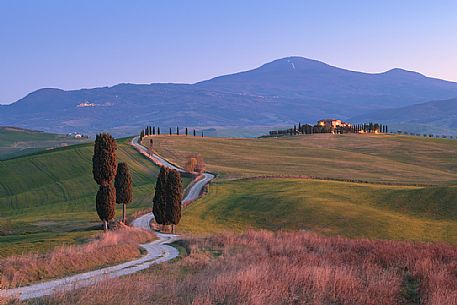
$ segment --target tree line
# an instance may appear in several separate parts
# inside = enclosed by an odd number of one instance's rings
[[[109,134],[105,133],[101,133],[96,136],[94,147],[94,153],[92,159],[92,167],[93,177],[95,181],[99,186],[96,196],[96,211],[103,224],[104,231],[108,231],[109,224],[115,217],[115,203],[123,204],[122,222],[126,224],[126,205],[132,202],[133,198],[133,189],[132,178],[127,164],[123,162],[117,163],[117,158],[116,154],[117,146],[116,140]],[[181,216],[181,204],[183,191],[181,175],[178,171],[162,167],[161,168],[155,187],[155,195],[153,201],[153,210],[157,223],[164,225],[172,225],[172,231],[175,232],[175,226],[179,223]]]
[[[453,139],[457,139],[457,136],[442,135],[430,134],[423,134],[411,132],[406,131],[402,131],[398,130],[396,134],[400,134],[414,136],[420,137],[420,136],[432,138]]]
[[[373,123],[371,122],[369,123],[356,124],[348,126],[337,126],[335,127],[327,125],[323,126],[316,124],[317,125],[303,124],[299,123],[291,128],[279,130],[270,131],[269,136],[285,135],[314,134],[321,133],[334,133],[338,134],[349,133],[388,133],[389,131],[388,126],[378,123]]]
[[[146,136],[148,136],[161,135],[161,131],[160,127],[152,126],[146,126],[140,133],[140,141]],[[174,131],[170,126],[168,133],[169,135],[173,135],[175,134],[179,136],[180,135],[180,131],[183,130],[185,136],[192,134],[195,138],[197,136],[197,132],[194,128],[191,134],[190,132],[190,131],[187,127],[183,129],[180,129],[178,125]],[[204,134],[202,130],[200,133],[202,138],[203,136],[204,138]],[[162,134],[163,136],[163,131]]]

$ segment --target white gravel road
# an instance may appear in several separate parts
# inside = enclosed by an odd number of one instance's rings
[[[61,291],[74,289],[89,286],[106,279],[118,277],[134,273],[146,269],[152,265],[161,263],[176,258],[179,254],[177,249],[171,246],[167,245],[178,239],[178,235],[155,233],[159,239],[141,246],[147,253],[141,258],[114,266],[103,268],[89,272],[82,273],[66,277],[12,289],[0,289],[0,297],[15,297],[24,300],[50,295],[57,291]],[[204,186],[210,182],[215,176],[209,173],[204,173],[203,176],[193,181],[188,190],[183,202],[193,201],[199,198],[203,191]],[[149,153],[145,147],[138,143],[138,137],[134,137],[131,143],[137,150],[158,165],[164,166],[184,172],[184,171],[157,155]],[[151,212],[134,220],[131,224],[135,227],[151,230],[149,225],[154,216]]]

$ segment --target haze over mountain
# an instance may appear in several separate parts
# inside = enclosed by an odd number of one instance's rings
[[[373,74],[351,71],[331,66],[321,62],[299,57],[288,57],[271,62],[252,70],[219,77],[194,84],[151,84],[147,85],[121,84],[110,87],[66,91],[58,89],[40,89],[12,104],[0,107],[0,125],[10,125],[56,132],[77,131],[90,134],[107,129],[117,135],[131,134],[147,124],[159,125],[165,128],[177,126],[190,127],[278,126],[298,122],[313,122],[323,117],[354,118],[369,118],[365,114],[380,110],[409,106],[429,101],[457,98],[457,83],[427,77],[418,73],[399,69]],[[451,116],[457,113],[454,106],[452,111],[442,114]],[[439,129],[439,125],[431,127]]]

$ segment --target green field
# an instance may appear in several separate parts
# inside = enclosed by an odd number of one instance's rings
[[[165,136],[155,137],[154,143],[156,151],[179,164],[183,164],[191,153],[200,153],[207,163],[208,169],[219,174],[207,195],[186,209],[179,228],[180,232],[203,233],[213,233],[228,230],[242,231],[248,228],[306,230],[332,235],[342,235],[355,238],[363,237],[381,239],[457,242],[457,141],[429,139],[391,135],[322,135],[253,139],[235,139]],[[279,178],[281,176],[312,176],[330,180]],[[371,183],[352,183],[333,179],[366,181]],[[262,175],[263,179],[251,179]]]
[[[84,139],[76,139],[73,137],[63,135],[46,133],[44,132],[29,130],[12,127],[0,127],[0,160],[4,160],[49,149],[58,147],[62,147],[75,144],[88,142],[90,140]]]
[[[433,241],[444,241],[457,244],[457,187],[441,187],[425,188],[402,186],[395,186],[301,179],[261,179],[259,180],[246,180],[224,181],[214,183],[206,196],[187,208],[178,228],[182,232],[201,233],[216,233],[227,230],[242,231],[250,228],[276,230],[306,230],[331,235],[341,235],[356,238]]]
[[[92,176],[92,164],[93,144],[82,144],[7,160],[0,162],[0,257],[35,250],[44,251],[60,244],[80,242],[97,231],[100,223],[95,210],[95,196],[97,188]],[[134,195],[134,202],[127,208],[130,213],[151,206],[154,190],[155,178],[159,169],[151,162],[138,153],[128,143],[128,139],[118,141],[117,160],[127,162],[133,175]],[[119,208],[116,215],[122,215]],[[189,183],[187,178],[184,183]]]

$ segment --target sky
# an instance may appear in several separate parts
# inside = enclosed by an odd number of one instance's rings
[[[142,83],[165,82],[192,83],[218,76],[251,69],[273,60],[289,56],[301,56],[319,60],[342,68],[373,73],[382,72],[397,67],[452,81],[457,81],[457,0],[428,1],[424,0],[327,0],[305,1],[233,0],[229,1],[207,0],[120,1],[88,0],[0,0],[0,103],[11,103],[40,88],[49,87],[72,89],[112,86],[118,83]]]

